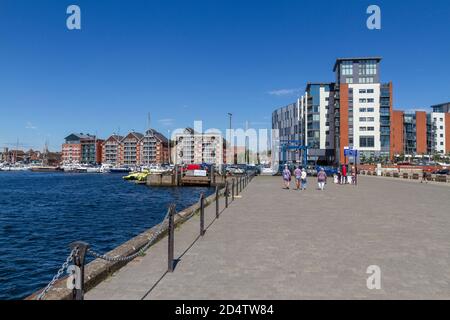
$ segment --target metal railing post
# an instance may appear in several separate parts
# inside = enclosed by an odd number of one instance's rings
[[[228,208],[228,204],[229,200],[228,201],[229,195],[229,184],[227,179],[225,182],[225,207]]]
[[[219,216],[219,188],[220,187],[216,186],[216,200],[215,198],[216,202],[216,217],[218,220]]]
[[[200,197],[200,236],[203,236],[205,234],[204,225],[204,194],[202,193]]]
[[[176,205],[172,203],[169,207],[168,226],[168,272],[173,272],[174,270],[174,218]]]
[[[234,192],[235,186],[235,180],[233,177],[232,182],[232,201],[234,201],[234,194],[235,190]]]
[[[70,244],[70,248],[77,251],[74,254],[73,261],[75,266],[74,271],[74,275],[75,275],[74,279],[72,295],[72,300],[84,300],[84,269],[86,252],[89,247],[89,244],[82,242],[75,242]]]

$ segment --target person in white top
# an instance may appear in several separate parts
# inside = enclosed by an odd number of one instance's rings
[[[301,174],[301,188],[302,190],[306,190],[307,182],[307,174],[305,169],[303,167]]]

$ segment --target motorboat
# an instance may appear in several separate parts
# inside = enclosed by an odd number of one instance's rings
[[[128,173],[132,171],[130,167],[125,167],[126,166],[122,167],[111,167],[110,170],[111,173]]]

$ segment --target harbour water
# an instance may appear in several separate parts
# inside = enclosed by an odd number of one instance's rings
[[[177,204],[177,211],[196,203],[202,191],[207,195],[213,193],[213,189],[205,187],[171,188],[154,188],[123,181],[121,174],[74,174],[52,173],[10,172],[0,172],[0,299],[21,299],[43,287],[49,282],[62,264],[70,251],[68,246],[71,242],[79,240],[86,241],[98,252],[107,252],[147,229],[159,223],[166,213],[168,205],[173,202]]]

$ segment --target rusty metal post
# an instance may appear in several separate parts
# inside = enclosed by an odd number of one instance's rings
[[[74,269],[75,279],[74,285],[72,291],[72,300],[84,300],[84,269],[86,252],[89,247],[89,244],[82,242],[75,242],[70,245],[71,250],[77,250],[74,254],[73,260],[75,267]]]
[[[218,220],[219,216],[219,188],[220,187],[216,186],[216,200],[215,198],[216,204],[216,217]]]
[[[235,180],[233,177],[232,182],[232,201],[234,201],[234,197],[235,189],[234,191],[235,187]]]
[[[174,270],[174,218],[176,205],[172,203],[169,207],[168,226],[168,272],[173,272]]]
[[[204,194],[202,193],[200,197],[200,236],[204,236],[205,232],[204,227],[204,217],[205,219],[204,212]]]
[[[227,179],[225,182],[225,207],[228,208],[228,204],[229,200],[228,201],[229,195],[229,184]]]

